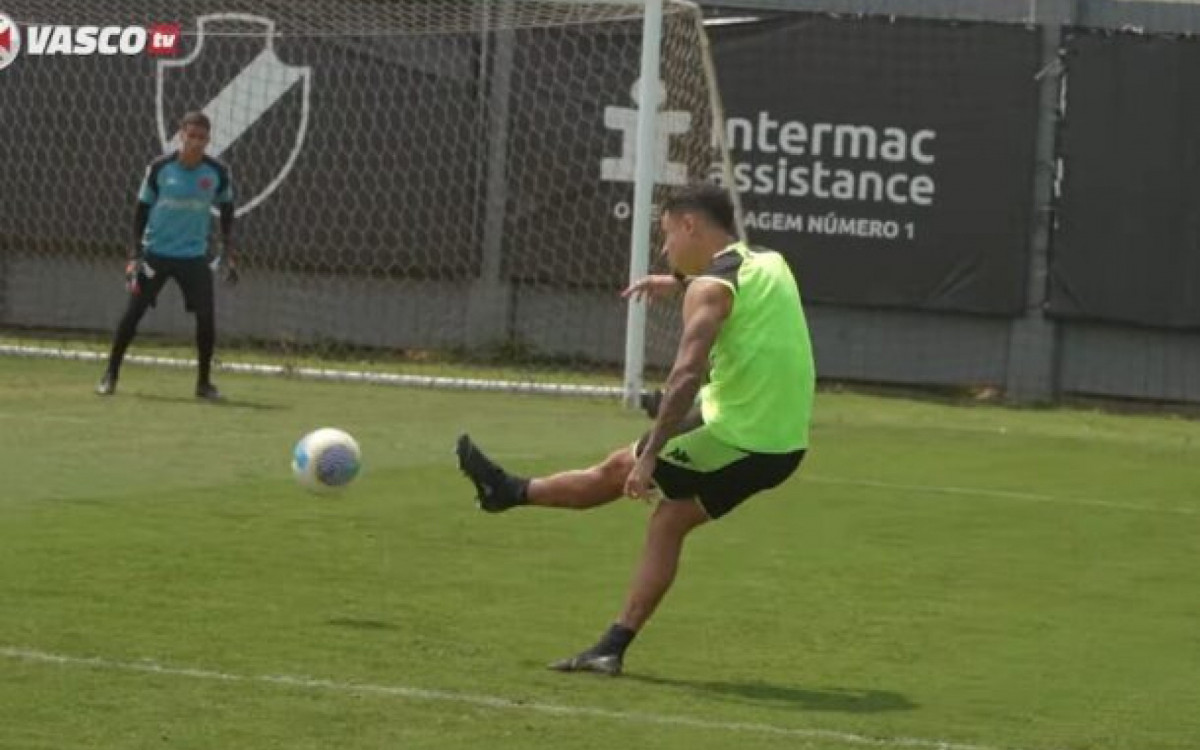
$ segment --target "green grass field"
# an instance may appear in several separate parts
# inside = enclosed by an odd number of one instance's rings
[[[647,422],[608,403],[423,391],[226,376],[218,381],[231,400],[222,406],[194,402],[191,373],[129,367],[115,399],[92,396],[96,366],[0,358],[0,748],[221,748],[555,748],[928,748],[1162,750],[1200,747],[1200,425],[1178,419],[955,406],[852,395],[822,395],[809,459],[795,480],[693,536],[677,586],[629,654],[625,678],[550,674],[543,663],[589,644],[617,612],[648,511],[629,500],[583,514],[523,509],[499,516],[480,514],[453,463],[452,440],[464,428],[513,469],[539,473],[595,460],[641,433]],[[305,431],[326,424],[355,433],[366,452],[366,472],[345,495],[318,498],[299,491],[288,470],[292,444]]]

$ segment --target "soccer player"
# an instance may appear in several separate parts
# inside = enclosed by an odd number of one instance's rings
[[[780,484],[796,471],[808,447],[815,374],[809,334],[796,282],[785,260],[778,253],[750,247],[736,240],[734,209],[727,193],[715,185],[695,185],[683,189],[661,205],[664,251],[674,274],[648,276],[634,283],[622,294],[653,299],[668,297],[683,287],[683,331],[652,429],[631,448],[618,449],[596,466],[531,479],[510,474],[488,458],[466,434],[457,439],[458,465],[474,485],[481,509],[495,513],[520,505],[587,510],[625,496],[656,503],[648,524],[644,550],[619,616],[595,645],[572,657],[550,664],[551,669],[620,674],[626,649],[651,616],[674,580],[685,537],[696,527],[724,516],[752,495]]]
[[[114,395],[124,354],[135,336],[138,325],[148,308],[154,306],[158,295],[168,279],[175,279],[183,295],[186,310],[195,315],[198,370],[195,396],[215,401],[221,396],[209,377],[216,337],[212,270],[217,263],[223,264],[226,282],[234,285],[238,278],[232,235],[234,219],[233,188],[229,169],[221,162],[205,154],[211,131],[210,119],[201,112],[190,112],[180,121],[181,149],[154,160],[148,167],[139,192],[135,216],[135,242],[128,257],[125,272],[128,304],[116,330],[107,367],[96,389],[97,395]],[[224,256],[211,266],[207,256],[211,224],[210,209],[218,206]]]

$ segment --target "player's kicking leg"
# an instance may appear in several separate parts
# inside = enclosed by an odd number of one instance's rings
[[[460,469],[475,486],[478,506],[485,511],[495,513],[526,503],[528,480],[510,475],[486,456],[474,443],[469,436],[464,434],[457,439],[456,452]]]
[[[475,486],[478,503],[483,510],[495,513],[520,505],[530,505],[582,510],[608,503],[622,496],[624,483],[633,465],[632,452],[628,449],[617,450],[601,463],[586,469],[567,471],[545,477],[529,479],[509,474],[484,454],[468,435],[461,435],[458,440],[456,450],[460,468]]]

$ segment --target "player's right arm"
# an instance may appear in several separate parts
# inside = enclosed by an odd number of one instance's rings
[[[138,294],[138,279],[142,257],[145,232],[148,223],[151,210],[158,197],[157,176],[157,162],[147,168],[138,192],[138,198],[135,209],[133,226],[134,232],[133,240],[128,249],[124,276],[127,290],[134,294]]]
[[[236,215],[231,174],[228,167],[222,167],[221,174],[221,188],[217,196],[217,201],[219,216],[219,224],[222,242],[222,250],[225,260],[225,281],[232,285],[237,283],[239,279],[238,264],[238,255],[235,249],[233,237],[234,224]]]
[[[149,219],[151,209],[158,198],[158,188],[157,181],[158,163],[153,163],[147,169],[139,189],[134,218],[134,239],[128,254],[128,260],[132,262],[140,259],[142,253],[144,236]]]
[[[134,239],[129,249],[128,258],[129,261],[136,261],[141,257],[143,240],[146,227],[149,219],[151,204],[144,203],[139,200],[135,209],[134,224]]]
[[[654,425],[626,482],[625,491],[628,496],[636,498],[644,497],[651,482],[659,452],[669,439],[678,433],[679,426],[692,408],[708,368],[710,352],[725,321],[732,311],[733,297],[726,284],[710,279],[704,279],[689,286],[684,299],[683,328],[676,357],[664,387],[664,394]]]

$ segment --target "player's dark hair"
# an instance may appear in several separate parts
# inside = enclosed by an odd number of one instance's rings
[[[185,114],[180,121],[180,130],[184,130],[190,125],[201,127],[207,131],[211,132],[211,122],[208,116],[200,111],[192,111]]]
[[[660,209],[662,213],[698,213],[705,217],[718,227],[731,235],[737,235],[734,206],[727,189],[713,183],[697,182],[680,189],[662,203]]]

